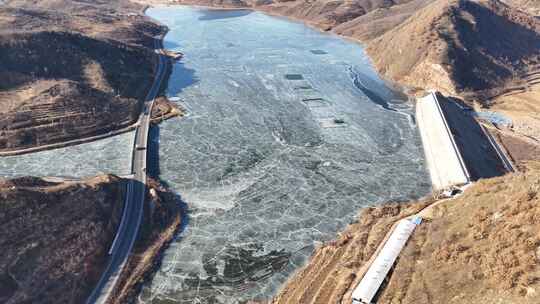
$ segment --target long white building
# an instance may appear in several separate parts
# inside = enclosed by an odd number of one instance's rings
[[[412,219],[401,219],[390,236],[354,291],[352,295],[352,304],[370,304],[375,296],[380,287],[401,251],[404,246],[417,225],[421,223],[421,218],[417,217]]]

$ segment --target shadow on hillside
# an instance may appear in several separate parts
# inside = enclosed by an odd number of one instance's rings
[[[480,125],[472,115],[470,115],[469,110],[464,110],[463,104],[460,100],[453,98],[447,98],[438,94],[440,105],[456,143],[471,177],[473,181],[485,178],[489,178],[503,175],[508,172],[502,161],[486,136]]]
[[[448,28],[439,28],[442,37],[451,45],[447,61],[454,69],[454,76],[462,87],[459,89],[476,90],[484,90],[499,85],[503,85],[505,81],[513,76],[516,70],[522,68],[522,60],[537,55],[540,48],[540,36],[537,32],[497,14],[497,7],[490,9],[478,3],[471,1],[461,1],[461,11],[451,12],[449,18],[453,18],[456,26],[455,30]],[[452,64],[452,62],[460,62],[459,66]]]

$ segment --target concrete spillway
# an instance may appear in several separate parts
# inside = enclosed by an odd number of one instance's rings
[[[430,94],[417,100],[416,111],[416,115],[426,158],[434,190],[441,190],[453,185],[467,184],[470,180],[470,176],[445,118],[435,94],[430,92]]]

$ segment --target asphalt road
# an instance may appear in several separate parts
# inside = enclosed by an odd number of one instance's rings
[[[159,55],[158,70],[155,76],[153,84],[145,100],[143,110],[140,115],[136,132],[135,144],[133,148],[132,167],[133,178],[129,180],[127,188],[123,214],[118,230],[110,250],[108,263],[107,267],[86,303],[88,304],[99,303],[106,303],[118,281],[130,254],[137,237],[143,214],[146,186],[146,165],[148,134],[152,107],[165,74],[165,68],[166,58],[162,55],[161,44],[161,39],[155,38],[155,47],[156,51]]]

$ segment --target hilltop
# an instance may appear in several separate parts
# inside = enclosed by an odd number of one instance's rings
[[[487,99],[520,81],[519,76],[540,61],[540,21],[536,18],[496,0],[475,1],[459,0],[445,1],[436,1],[421,9],[397,27],[368,43],[368,51],[378,69],[385,75],[405,85],[427,89],[433,88],[452,95],[468,94],[483,99]],[[497,33],[496,40],[492,33]]]
[[[92,2],[84,1],[43,1],[13,0],[4,2],[0,10],[0,112],[0,152],[34,147],[102,134],[127,127],[136,122],[141,106],[141,102],[153,81],[155,58],[153,52],[154,36],[164,32],[164,28],[152,22],[142,14],[143,6],[125,0]]]

